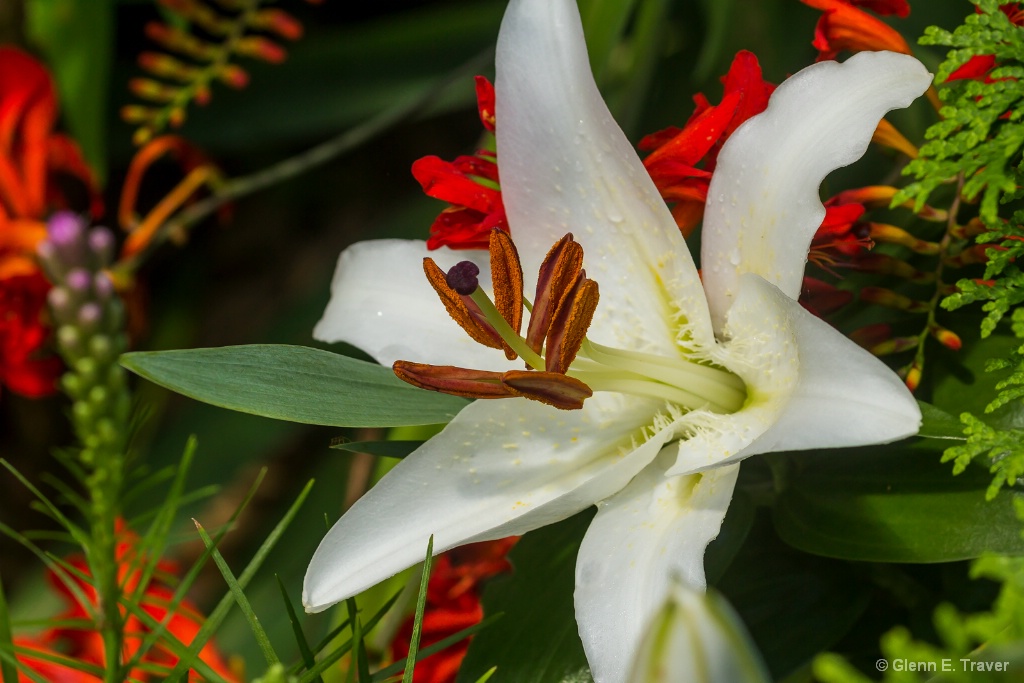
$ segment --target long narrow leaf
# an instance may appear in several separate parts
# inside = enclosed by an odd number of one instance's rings
[[[268,667],[279,664],[280,660],[248,599],[221,553],[217,550],[208,534],[198,521],[193,520],[200,536],[207,548],[211,550],[213,559],[226,582],[230,591],[243,614],[246,618],[267,663]]]
[[[473,635],[487,627],[502,617],[505,613],[498,613],[488,617],[473,625],[465,628],[447,637],[419,650],[416,659],[417,663]],[[407,669],[407,662],[398,661],[375,672],[371,678],[371,683],[378,683]]]
[[[310,683],[342,658],[351,648],[352,643],[351,639],[327,654],[318,662],[315,667],[306,673],[299,679],[299,683]],[[362,627],[368,632],[374,628],[399,598],[401,591],[399,591],[379,609],[377,613]],[[348,628],[351,617],[328,636],[322,644],[317,647],[318,653],[345,628]]]
[[[429,538],[417,602],[412,633],[410,641],[405,670],[403,677],[403,683],[412,683],[413,671],[417,660],[416,656],[422,631],[422,622],[425,609],[429,580],[431,572],[433,559],[433,534]]]
[[[33,493],[36,497],[45,507],[51,517],[72,534],[77,542],[88,552],[91,539],[81,528],[71,522],[54,503],[53,503],[35,486],[5,459],[0,459],[0,464],[15,476],[23,486]]]
[[[238,585],[242,590],[246,587],[292,521],[309,494],[314,483],[312,479],[303,489],[296,500],[257,551],[248,565],[238,578]],[[234,601],[234,597],[229,591],[221,600],[208,617],[190,646],[190,650],[194,655],[203,647],[227,615]],[[167,683],[175,683],[183,677],[187,671],[186,665],[180,662],[167,678]]]
[[[170,650],[180,660],[189,659],[189,667],[210,683],[226,683],[224,679],[196,654],[190,652],[188,643],[183,643],[172,633],[167,633],[160,641],[161,646]],[[139,619],[147,628],[152,629],[160,626],[160,622],[138,604],[130,604],[125,606],[132,615]],[[131,668],[146,668],[145,664],[141,662]],[[165,674],[168,668],[163,665],[158,673]]]
[[[128,664],[125,668],[129,670],[137,665],[146,652],[165,634],[172,616],[188,590],[199,574],[211,554],[209,549],[204,549],[203,553],[193,564],[181,580],[168,604],[167,612],[158,626],[151,630],[139,647]],[[262,468],[246,495],[237,507],[220,532],[216,536],[214,540],[218,544],[253,498],[266,474],[266,468]],[[201,649],[205,641],[197,645],[197,640],[203,632],[203,626],[190,647],[196,646],[196,654]],[[229,600],[231,596],[224,596]],[[208,633],[205,637],[210,638]]]
[[[133,372],[162,386],[200,401],[241,412],[300,423],[342,427],[382,427],[447,423],[467,404],[466,399],[424,391],[399,380],[389,368],[322,350],[290,345],[249,345],[233,347],[130,353],[121,357],[121,364]]]
[[[315,657],[307,641],[293,605],[288,595],[287,590],[279,575],[275,575],[282,597],[283,602],[293,630],[300,653],[304,664],[307,669],[311,669],[315,664]],[[318,676],[314,679],[314,683],[323,683],[322,678]]]
[[[2,582],[0,578],[0,650],[13,653],[13,637],[8,607]],[[5,683],[18,683],[18,678],[17,667],[5,660],[0,661],[0,679]]]

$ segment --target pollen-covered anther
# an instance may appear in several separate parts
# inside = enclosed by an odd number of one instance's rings
[[[585,399],[593,396],[593,391],[582,381],[556,372],[515,370],[503,373],[501,377],[503,384],[517,395],[544,403],[563,410],[573,410],[582,408]]]
[[[551,248],[543,261],[539,271],[535,299],[526,339],[527,343],[535,352],[539,353],[552,325],[552,321],[564,299],[572,292],[580,276],[583,260],[583,248],[573,240],[573,233],[568,233]]]
[[[509,398],[520,394],[502,382],[502,373],[491,371],[469,369],[452,366],[436,366],[399,360],[393,364],[393,371],[398,378],[408,383],[423,389],[475,399]]]
[[[448,283],[448,275],[429,257],[423,260],[424,272],[428,281],[438,295],[450,316],[461,326],[472,339],[485,346],[492,348],[503,348],[500,336],[487,321],[477,305],[467,296],[461,294]]]
[[[581,271],[573,287],[563,298],[553,319],[547,335],[545,362],[547,371],[558,373],[565,373],[575,358],[584,340],[599,301],[599,290],[597,282],[586,278],[585,271]]]
[[[523,274],[519,254],[509,234],[499,229],[491,230],[489,248],[495,308],[517,336],[522,328],[523,306]],[[502,343],[507,359],[514,360],[518,354],[506,343]]]

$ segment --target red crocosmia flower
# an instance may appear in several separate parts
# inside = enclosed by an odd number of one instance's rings
[[[44,221],[51,210],[68,206],[61,191],[61,182],[70,179],[82,183],[91,199],[91,208],[97,216],[102,210],[97,186],[75,143],[67,137],[53,132],[57,114],[57,100],[54,85],[44,67],[32,57],[12,47],[0,47],[0,382],[14,392],[33,397],[54,393],[59,364],[44,353],[48,331],[43,322],[42,315],[47,287],[34,258],[35,248],[47,235]]]
[[[427,245],[430,250],[445,246],[455,249],[488,249],[490,232],[495,228],[509,231],[501,196],[495,153],[488,150],[480,150],[473,156],[460,156],[450,163],[435,156],[428,156],[413,162],[412,173],[427,195],[447,202],[451,205],[440,214],[431,226]],[[485,129],[493,133],[495,129],[495,97],[493,85],[485,78],[478,76],[475,81],[480,120]]]
[[[29,397],[45,396],[53,392],[56,380],[62,370],[62,365],[57,357],[41,353],[50,332],[43,323],[41,316],[49,285],[41,275],[34,273],[0,280],[0,382],[19,394]]]
[[[805,4],[824,12],[816,27],[813,45],[819,52],[818,61],[834,59],[841,51],[877,51],[886,50],[910,54],[910,48],[901,34],[884,22],[855,6],[862,5],[884,14],[892,13],[903,17],[910,11],[905,2],[878,0],[861,0],[855,3],[848,0],[800,0]]]
[[[171,638],[186,646],[190,645],[204,622],[203,616],[191,603],[183,600],[176,606],[167,624],[165,634],[140,658],[140,666],[131,672],[131,678],[141,681],[154,680],[153,667],[168,671],[179,662],[171,647]],[[62,626],[48,630],[44,642],[57,644],[69,657],[101,667],[105,666],[106,656],[101,633],[97,629]],[[141,589],[140,608],[154,620],[160,623],[166,616],[175,591],[164,579],[177,576],[179,572],[176,563],[161,560],[153,576]],[[124,594],[127,598],[140,590],[142,561],[135,549],[139,538],[119,521],[117,553],[119,580]],[[47,578],[68,605],[68,609],[60,616],[61,620],[91,620],[97,609],[96,591],[86,579],[78,577],[74,580],[90,604],[82,604],[60,578],[51,572]],[[124,659],[133,657],[151,630],[149,622],[123,609],[125,616]],[[213,644],[208,642],[200,652],[200,659],[229,682],[237,680]],[[90,577],[88,565],[83,557],[77,556],[65,561],[83,577]],[[190,680],[203,680],[194,672],[190,672]]]
[[[420,648],[437,642],[477,623],[484,617],[480,599],[483,581],[512,568],[505,556],[519,537],[503,539],[461,546],[438,556],[435,560],[427,589],[427,599],[422,626]],[[467,639],[417,662],[413,679],[418,683],[453,683],[470,644]],[[391,646],[393,660],[402,660],[408,655],[413,623],[412,616],[401,626]]]
[[[830,200],[825,204],[826,214],[821,225],[812,240],[808,260],[822,267],[827,268],[857,255],[871,248],[874,244],[870,238],[870,226],[860,221],[865,211],[865,207],[858,203],[842,204]]]
[[[800,304],[807,310],[821,319],[850,303],[854,297],[853,293],[838,288],[834,285],[812,277],[805,277],[799,300]]]
[[[702,218],[710,179],[721,147],[736,128],[749,118],[763,111],[775,86],[763,80],[760,67],[755,54],[742,50],[735,57],[727,74],[721,79],[724,85],[723,97],[719,105],[712,105],[702,93],[693,97],[697,107],[683,128],[672,127],[647,136],[639,142],[639,149],[652,151],[644,160],[644,164],[664,199],[673,204],[673,214],[683,234],[688,236]]]

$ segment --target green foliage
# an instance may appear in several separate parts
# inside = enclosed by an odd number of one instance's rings
[[[881,638],[881,651],[888,667],[882,680],[886,683],[911,683],[940,680],[950,683],[997,683],[1019,680],[1020,670],[1021,642],[1024,638],[1024,558],[987,555],[974,562],[971,574],[973,578],[987,578],[1001,583],[1001,590],[990,611],[964,615],[950,604],[941,604],[934,612],[934,626],[942,644],[935,644],[915,639],[904,627],[894,628]],[[827,654],[816,658],[813,669],[816,677],[824,683],[866,683],[871,680],[839,655]],[[936,667],[930,671],[911,672],[896,663],[926,663]],[[934,672],[945,672],[938,678]]]
[[[955,310],[970,303],[983,302],[982,310],[987,314],[981,325],[982,338],[990,336],[1007,314],[1013,311],[1011,321],[1017,337],[1024,337],[1024,317],[1013,309],[1024,301],[1024,275],[1017,263],[1024,255],[1024,237],[1021,227],[1024,222],[1024,211],[1016,211],[1009,222],[998,220],[989,223],[989,230],[977,238],[978,244],[994,244],[986,250],[987,262],[983,280],[961,279],[957,284],[958,292],[947,297],[942,303],[944,309]]]
[[[986,499],[991,501],[1004,485],[1013,485],[1024,472],[1024,429],[995,429],[969,413],[964,413],[961,417],[968,440],[965,444],[952,447],[944,451],[942,462],[954,461],[954,474],[959,474],[965,471],[975,459],[984,457],[994,477],[986,493]]]
[[[1019,104],[1024,95],[1024,87],[1019,80],[1024,76],[1024,30],[1014,25],[1000,9],[997,0],[973,0],[981,12],[967,16],[962,25],[951,33],[933,26],[927,29],[920,43],[953,48],[939,67],[936,80],[943,84],[954,71],[976,56],[993,55],[999,66],[991,72],[989,82],[972,79],[959,79],[945,85],[938,93],[944,105],[940,111],[942,119],[930,127],[925,136],[930,141],[921,147],[919,158],[908,164],[904,172],[918,179],[903,190],[895,203],[912,198],[919,210],[935,189],[962,174],[965,180],[963,195],[969,201],[981,196],[980,214],[983,221],[990,227],[998,221],[998,207],[1000,203],[1022,196],[1018,179],[1021,169],[1020,149],[1024,144],[1024,125],[1020,120]]]

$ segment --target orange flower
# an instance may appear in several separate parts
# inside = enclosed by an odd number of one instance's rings
[[[132,678],[141,681],[152,680],[152,666],[158,666],[169,671],[179,662],[170,645],[176,641],[187,647],[195,637],[203,623],[203,616],[190,602],[183,600],[175,608],[167,624],[165,633],[140,659],[141,666],[130,673]],[[59,645],[68,656],[83,662],[103,667],[106,659],[101,633],[94,628],[80,628],[61,626],[47,631],[41,642],[45,645]],[[89,603],[83,604],[60,578],[51,572],[48,579],[69,606],[61,616],[61,620],[90,620],[97,609],[97,596],[94,587],[85,579],[91,576],[84,557],[76,556],[65,561],[85,578],[75,578],[75,582]],[[140,608],[156,622],[163,622],[174,594],[173,587],[165,581],[179,573],[177,564],[161,560],[154,575],[141,589]],[[119,538],[117,553],[119,581],[125,595],[129,596],[140,589],[142,559],[137,552],[138,537],[120,522],[117,531]],[[124,624],[125,639],[123,657],[127,659],[135,655],[152,629],[149,621],[132,614],[126,614]],[[214,645],[208,642],[200,652],[200,659],[229,682],[236,680]],[[194,672],[190,672],[190,680],[203,680]]]
[[[34,258],[35,248],[46,236],[45,218],[50,210],[67,206],[58,184],[59,178],[68,177],[79,180],[89,192],[93,213],[98,214],[102,210],[96,185],[75,143],[65,136],[52,132],[57,116],[57,99],[53,83],[44,67],[29,55],[10,47],[0,47],[0,381],[17,393],[33,397],[53,393],[59,368],[57,361],[41,354],[48,332],[41,318],[47,288]]]
[[[901,34],[884,22],[860,9],[855,5],[864,5],[882,14],[895,14],[901,17],[906,17],[910,10],[906,0],[800,0],[805,4],[824,12],[816,27],[813,45],[819,52],[818,61],[834,59],[841,51],[877,51],[886,50],[910,54],[910,48]]]

